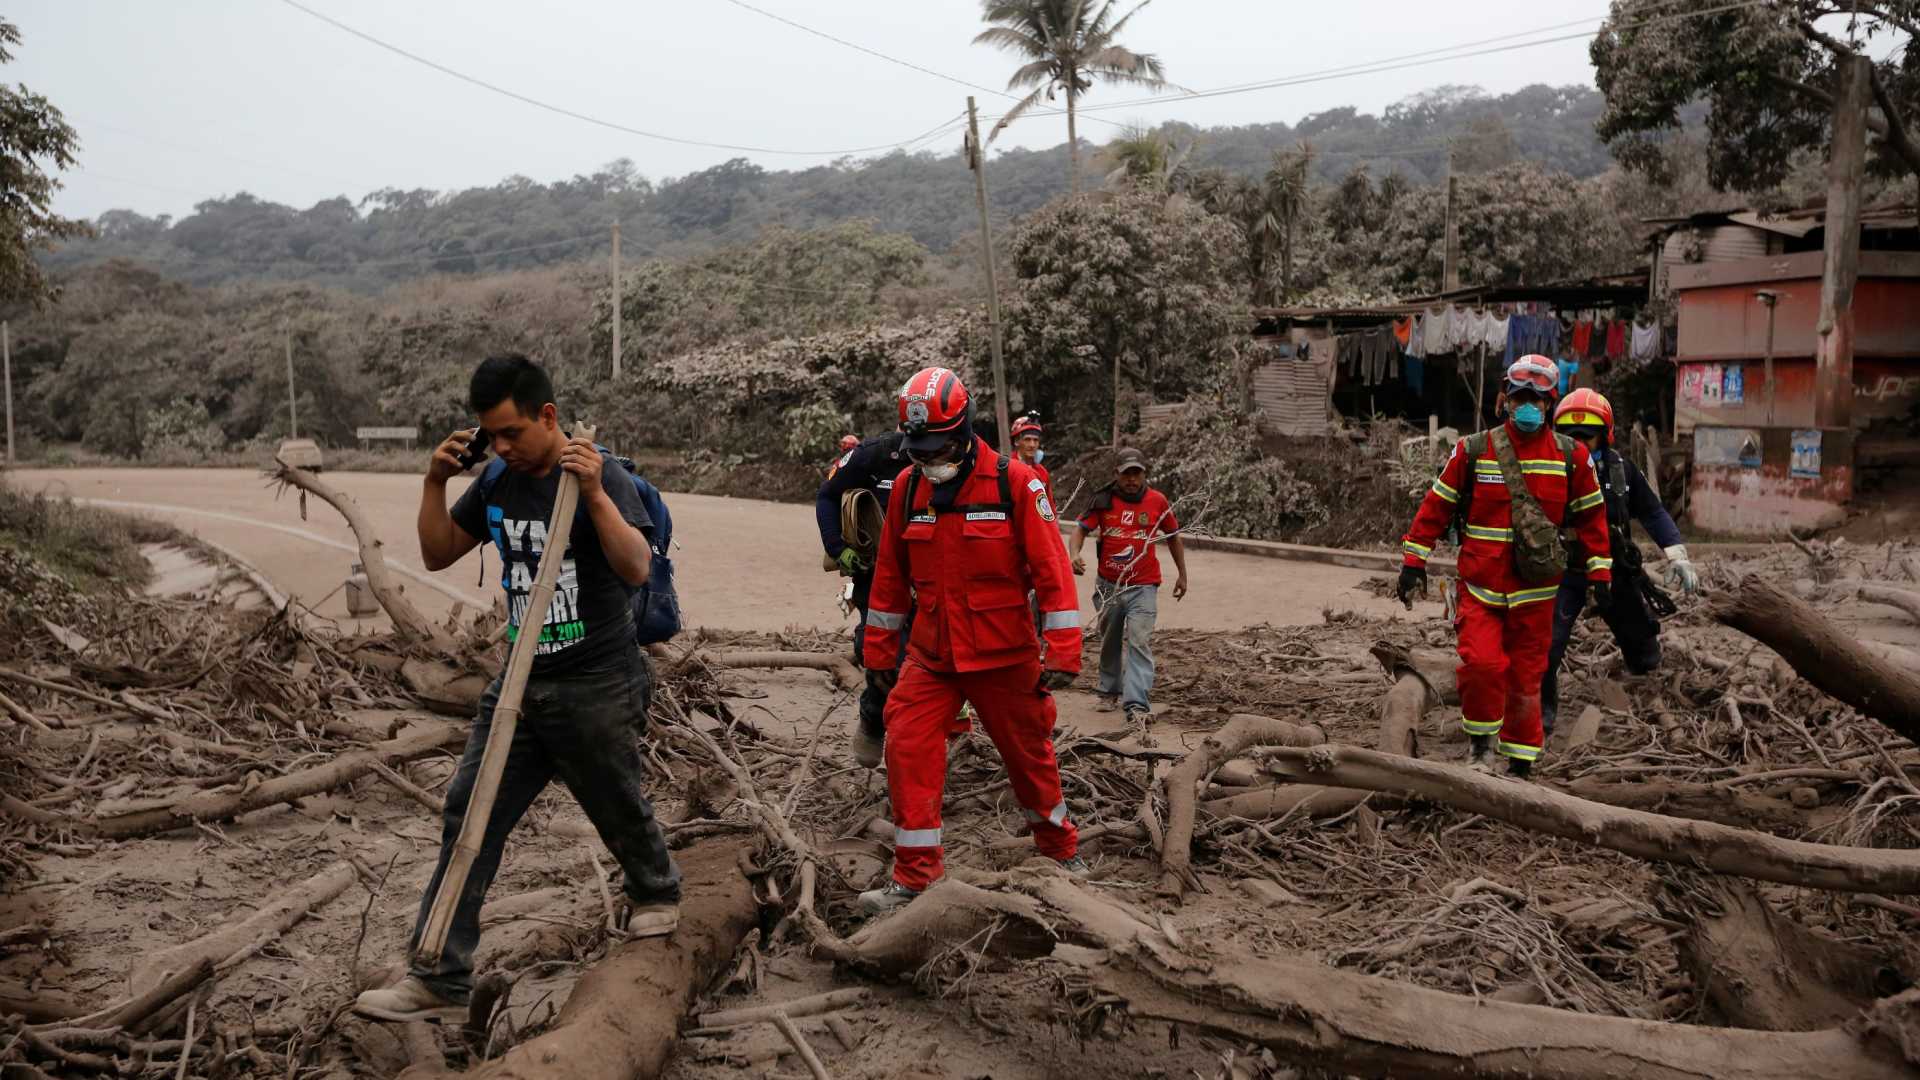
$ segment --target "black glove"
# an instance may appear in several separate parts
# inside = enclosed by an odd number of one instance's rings
[[[1076,673],[1054,670],[1043,670],[1035,689],[1044,692],[1054,692],[1065,688],[1071,685],[1077,677]]]
[[[1609,582],[1595,581],[1589,583],[1589,597],[1591,606],[1597,613],[1604,614],[1610,611],[1613,603],[1612,591]]]
[[[866,669],[867,680],[869,685],[884,694],[890,694],[898,681],[899,673],[898,669]]]
[[[1395,594],[1408,610],[1412,609],[1412,595],[1417,589],[1423,599],[1427,596],[1428,578],[1427,569],[1423,566],[1402,565],[1395,589]]]

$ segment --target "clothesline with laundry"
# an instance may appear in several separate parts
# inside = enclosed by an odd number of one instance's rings
[[[1499,371],[1523,355],[1536,354],[1554,358],[1560,367],[1563,392],[1574,385],[1585,385],[1599,366],[1625,363],[1644,364],[1673,354],[1671,332],[1643,311],[1628,316],[1613,309],[1585,309],[1560,311],[1539,303],[1479,306],[1440,305],[1371,327],[1335,336],[1335,369],[1344,380],[1368,387],[1403,379],[1412,392],[1423,393],[1425,360],[1467,354],[1489,361],[1499,360]]]

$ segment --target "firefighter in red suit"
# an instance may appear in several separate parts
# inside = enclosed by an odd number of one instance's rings
[[[1471,761],[1477,770],[1491,772],[1495,735],[1512,775],[1526,777],[1544,748],[1540,688],[1551,645],[1558,580],[1529,582],[1520,578],[1514,556],[1512,503],[1491,438],[1479,438],[1471,461],[1468,440],[1459,442],[1424,499],[1403,542],[1405,556],[1396,593],[1410,607],[1413,592],[1426,590],[1426,559],[1455,518],[1463,492],[1469,496],[1458,557],[1460,583],[1456,625],[1460,663],[1457,672],[1464,727],[1472,742]],[[1570,452],[1563,453],[1547,421],[1557,389],[1558,367],[1548,358],[1530,354],[1508,369],[1505,387],[1496,403],[1527,487],[1553,525],[1574,531],[1582,551],[1594,608],[1610,608],[1610,547],[1601,489],[1586,449],[1569,439]]]
[[[930,367],[915,374],[899,393],[899,419],[911,465],[896,478],[878,553],[864,637],[864,664],[874,678],[892,679],[908,612],[914,610],[906,656],[885,708],[887,779],[896,832],[892,882],[860,895],[864,908],[879,914],[905,905],[943,875],[941,808],[947,759],[947,727],[964,700],[970,702],[1002,758],[1039,850],[1082,876],[1087,867],[1077,856],[1077,831],[1068,817],[1052,740],[1056,711],[1052,692],[1071,683],[1081,668],[1081,632],[1078,599],[1046,486],[1026,464],[1000,455],[972,432],[969,394],[952,370]],[[1027,602],[1030,589],[1038,595],[1043,642],[1036,640]]]
[[[1049,470],[1042,464],[1045,452],[1041,445],[1044,434],[1044,428],[1037,413],[1031,411],[1012,422],[1011,431],[1014,451],[1020,460],[1032,468],[1045,487],[1050,504],[1056,501]]]

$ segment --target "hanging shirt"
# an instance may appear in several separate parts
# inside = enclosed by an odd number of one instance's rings
[[[1498,352],[1503,352],[1508,342],[1509,321],[1507,317],[1488,311],[1483,323],[1482,342],[1488,349]]]
[[[1643,325],[1634,324],[1631,331],[1631,358],[1637,362],[1647,362],[1657,359],[1659,355],[1660,326],[1656,323]]]
[[[1416,315],[1409,318],[1409,334],[1404,346],[1406,355],[1413,358],[1422,358],[1426,355],[1425,346],[1425,317],[1421,315]]]
[[[1615,320],[1608,328],[1606,340],[1606,358],[1611,361],[1616,361],[1624,358],[1627,354],[1626,323],[1620,320]]]
[[[1438,308],[1430,309],[1424,320],[1425,341],[1423,353],[1427,356],[1437,356],[1451,353],[1456,350],[1452,342],[1453,322],[1452,308],[1443,306]]]
[[[1592,322],[1587,320],[1580,320],[1575,322],[1573,329],[1571,348],[1576,355],[1585,356],[1588,350],[1594,326]]]
[[[1482,318],[1470,310],[1456,307],[1453,311],[1450,338],[1454,351],[1466,349],[1478,344],[1480,337],[1484,331]]]

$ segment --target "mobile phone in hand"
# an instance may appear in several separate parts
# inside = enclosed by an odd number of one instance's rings
[[[475,428],[465,449],[459,458],[459,465],[462,471],[470,469],[488,458],[491,435],[483,428]]]

